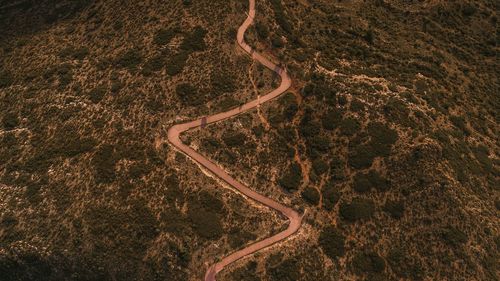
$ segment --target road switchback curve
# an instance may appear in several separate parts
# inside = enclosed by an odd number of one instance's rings
[[[249,26],[252,24],[256,14],[255,5],[255,0],[249,0],[249,10],[246,19],[239,28],[237,34],[237,44],[254,59],[279,75],[281,79],[279,87],[259,98],[236,108],[209,116],[203,117],[196,120],[185,123],[172,126],[168,131],[168,140],[172,145],[190,158],[221,179],[248,198],[275,210],[279,212],[288,218],[289,222],[287,229],[263,240],[254,243],[223,258],[218,262],[208,268],[204,278],[205,281],[216,281],[216,274],[232,263],[240,259],[272,245],[287,238],[297,232],[301,225],[302,217],[298,212],[256,192],[234,179],[222,169],[188,146],[181,142],[179,137],[181,133],[200,126],[213,123],[241,114],[254,108],[283,94],[291,85],[291,79],[288,74],[286,68],[282,68],[252,49],[244,40],[244,35]]]

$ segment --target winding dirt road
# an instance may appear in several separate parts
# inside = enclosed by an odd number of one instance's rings
[[[255,8],[255,0],[249,0],[249,11],[248,16],[242,25],[238,28],[237,41],[240,47],[249,54],[252,58],[278,74],[281,78],[281,83],[278,88],[259,98],[234,109],[228,111],[205,117],[190,122],[175,125],[168,130],[168,139],[172,145],[215,175],[222,179],[245,196],[271,208],[278,211],[288,218],[290,222],[287,229],[275,235],[250,245],[223,258],[207,270],[205,277],[205,281],[216,281],[215,277],[217,273],[224,269],[224,267],[242,258],[271,245],[285,239],[295,233],[301,226],[302,217],[294,210],[256,192],[234,179],[222,169],[194,150],[180,141],[179,135],[186,131],[203,125],[217,122],[237,115],[252,109],[259,105],[277,97],[284,93],[291,86],[291,80],[286,70],[281,68],[269,60],[253,50],[249,45],[244,42],[244,34],[248,27],[252,24],[256,13]]]

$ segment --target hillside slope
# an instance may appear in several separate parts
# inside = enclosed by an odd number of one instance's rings
[[[306,210],[303,227],[292,241],[243,260],[219,274],[222,280],[498,280],[500,225],[498,111],[500,107],[498,74],[497,5],[494,1],[393,1],[257,0],[257,23],[247,32],[246,41],[267,56],[286,63],[294,82],[289,94],[246,115],[182,135],[184,141],[226,169],[232,175],[263,194],[298,209]],[[284,219],[264,208],[259,208],[199,171],[198,167],[167,145],[166,130],[174,123],[231,108],[272,89],[278,83],[271,72],[255,64],[235,46],[236,29],[246,17],[247,0],[222,1],[89,1],[82,0],[32,1],[0,1],[0,275],[15,280],[35,280],[42,275],[51,280],[200,280],[209,264],[248,243],[267,237],[286,227]]]

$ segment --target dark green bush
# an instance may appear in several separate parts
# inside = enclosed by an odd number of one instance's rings
[[[349,165],[353,167],[353,168],[360,169],[369,168],[372,164],[373,161],[376,156],[371,146],[362,144],[354,147],[355,148],[350,148],[349,153],[349,157],[348,161]]]
[[[398,135],[396,131],[386,126],[385,124],[377,122],[373,122],[368,125],[368,132],[371,138],[369,144],[374,152],[378,156],[389,156],[391,151],[392,145],[398,140]]]
[[[302,198],[307,202],[313,205],[317,205],[319,203],[320,197],[319,193],[318,192],[315,188],[311,187],[308,187],[304,189],[304,190],[301,194]]]
[[[142,69],[142,74],[148,76],[152,74],[154,72],[160,71],[164,66],[165,62],[164,58],[161,56],[155,56],[146,61]]]
[[[336,110],[332,111],[330,111],[325,114],[322,118],[322,125],[325,130],[333,130],[338,127],[340,122],[342,119],[342,115],[340,111]]]
[[[285,189],[290,192],[296,191],[298,188],[302,180],[302,172],[300,166],[296,163],[292,163],[289,168],[288,170],[279,181],[279,184]]]
[[[153,43],[160,46],[168,44],[175,36],[177,32],[177,30],[173,28],[169,29],[162,29],[158,30],[154,36],[153,41]]]
[[[181,49],[190,52],[199,51],[203,51],[206,47],[204,40],[207,31],[200,26],[196,26],[191,33],[187,34],[184,38],[180,46]]]
[[[222,137],[224,142],[226,145],[231,147],[240,146],[244,145],[246,141],[246,135],[243,133],[235,133],[233,134],[225,135]]]
[[[353,189],[357,192],[364,193],[362,192],[367,192],[374,188],[380,191],[386,191],[389,187],[389,181],[384,178],[377,172],[372,170],[367,173],[357,173],[354,178],[354,182]]]
[[[218,103],[218,109],[219,107],[221,111],[226,111],[239,105],[240,105],[240,102],[231,96],[225,98]]]
[[[448,244],[456,248],[457,247],[464,244],[468,241],[468,236],[462,231],[461,230],[451,226],[448,227],[442,230],[441,234],[444,241]]]
[[[268,25],[266,25],[260,21],[258,21],[255,25],[256,30],[258,35],[260,39],[266,39],[269,35],[269,30],[267,26]]]
[[[357,133],[360,129],[360,123],[356,120],[353,118],[345,118],[347,119],[343,119],[340,124],[340,130],[342,134],[347,136],[351,136]]]
[[[174,55],[168,59],[166,66],[166,73],[172,76],[176,75],[182,72],[185,66],[186,62],[190,55],[186,52],[181,52],[179,53]]]
[[[336,189],[330,182],[323,187],[322,194],[322,199],[323,207],[327,210],[332,210],[339,200],[340,198],[340,194]]]
[[[223,230],[222,225],[218,216],[215,212],[196,206],[188,209],[188,215],[190,220],[192,224],[193,229],[197,235],[206,239],[212,240],[216,240],[220,238],[223,234]]]
[[[59,54],[60,57],[65,58],[69,58],[79,60],[83,60],[87,55],[88,57],[89,52],[88,48],[84,47],[74,47],[70,46],[62,50]]]
[[[319,123],[320,122],[308,120],[304,117],[301,121],[300,128],[299,126],[299,131],[301,135],[308,139],[314,138],[315,137],[320,134],[321,130],[321,127]]]
[[[334,180],[341,180],[345,179],[345,161],[335,154],[331,159],[330,162],[330,170],[331,178]]]
[[[340,206],[340,214],[342,218],[348,221],[353,222],[360,220],[364,220],[369,219],[374,215],[375,209],[375,205],[373,201],[369,199],[356,198],[350,203],[343,202]]]
[[[221,94],[226,93],[235,92],[236,90],[236,79],[234,75],[233,74],[226,71],[221,71],[215,70],[211,72],[210,80],[211,82],[213,96],[217,96]]]
[[[372,44],[373,44],[374,38],[374,33],[372,29],[368,29],[363,36],[363,38],[367,43]]]
[[[280,99],[280,103],[283,105],[284,109],[283,114],[286,119],[286,120],[291,121],[295,116],[298,110],[298,106],[295,95],[291,93],[287,93]]]
[[[402,101],[396,98],[390,98],[386,105],[384,107],[384,112],[388,120],[390,120],[394,122],[396,122],[404,126],[412,126],[413,124],[411,120],[410,120],[408,116],[409,114],[409,110],[406,104]]]
[[[52,72],[53,74],[57,74],[59,81],[59,87],[62,89],[68,85],[72,80],[73,73],[71,64],[66,63],[53,67]]]
[[[0,74],[0,88],[8,87],[9,86],[13,84],[13,81],[14,79],[11,73],[6,71],[1,71]]]
[[[328,165],[325,161],[320,158],[313,160],[312,165],[313,169],[316,174],[319,175],[323,174],[328,171]]]
[[[469,134],[470,132],[468,128],[464,117],[462,116],[456,116],[452,115],[451,117],[450,115],[450,120],[453,124],[455,126],[461,130],[464,134]]]
[[[297,260],[293,258],[288,259],[284,260],[275,265],[267,264],[266,272],[269,278],[269,281],[295,281],[300,279],[300,266],[297,261]]]
[[[131,70],[135,69],[138,65],[142,63],[143,59],[142,56],[138,50],[134,49],[133,49],[121,53],[116,59],[116,64],[121,67],[127,68]]]
[[[282,38],[278,35],[277,34],[273,34],[271,37],[271,43],[274,48],[283,48],[284,46],[284,42]]]
[[[323,251],[329,258],[333,259],[344,256],[345,252],[345,238],[338,229],[331,226],[327,226],[321,230],[319,238],[319,244]]]
[[[390,250],[387,259],[392,271],[399,277],[408,278],[411,280],[423,280],[424,273],[419,265],[415,261],[412,255],[406,252],[401,248],[395,248]]]
[[[272,6],[275,16],[276,20],[278,24],[283,30],[289,34],[293,33],[292,32],[292,26],[289,22],[284,12],[284,9],[281,0],[271,0],[270,2]]]
[[[217,214],[221,214],[223,211],[224,207],[224,203],[218,198],[213,195],[207,191],[201,191],[199,194],[199,202],[202,206],[208,210],[216,212]]]
[[[19,120],[17,114],[13,112],[6,112],[2,119],[2,124],[4,129],[7,130],[11,130],[16,128],[19,124]]]
[[[364,103],[357,99],[353,99],[351,102],[350,106],[350,110],[354,112],[360,112],[364,110],[365,108],[365,107]]]
[[[395,219],[399,219],[403,217],[405,209],[404,203],[401,201],[394,201],[388,200],[383,207],[383,211],[387,212],[391,217]]]
[[[177,95],[183,103],[187,105],[194,106],[200,105],[203,101],[203,100],[200,96],[197,89],[192,85],[188,83],[182,83],[176,86],[176,93]]]
[[[355,254],[353,258],[351,265],[354,272],[359,275],[367,274],[370,275],[383,272],[385,268],[385,260],[376,253],[374,252],[363,252]]]
[[[311,138],[307,140],[307,144],[309,149],[313,150],[311,154],[313,155],[317,152],[323,152],[323,153],[328,151],[332,145],[330,138],[320,135],[315,135],[317,136]]]
[[[107,89],[105,85],[100,85],[90,91],[89,96],[90,96],[90,100],[95,104],[99,103],[104,97],[106,93]]]
[[[105,144],[98,149],[92,160],[92,165],[93,163],[95,171],[94,173],[94,177],[97,183],[109,183],[113,182],[116,176],[115,173],[115,164],[117,161],[113,145]]]

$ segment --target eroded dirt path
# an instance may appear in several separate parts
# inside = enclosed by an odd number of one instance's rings
[[[190,158],[197,162],[212,173],[226,182],[249,199],[254,200],[275,210],[281,213],[289,219],[289,224],[287,229],[275,235],[250,245],[223,258],[218,262],[210,267],[205,274],[205,281],[216,281],[215,275],[222,270],[228,265],[244,257],[285,239],[293,234],[300,228],[302,219],[298,212],[256,192],[234,179],[222,169],[194,150],[180,141],[179,135],[188,130],[198,127],[202,125],[202,120],[208,124],[217,122],[237,115],[250,110],[261,104],[273,99],[284,93],[291,85],[291,80],[287,72],[286,68],[282,68],[272,62],[252,49],[248,44],[244,42],[244,34],[247,29],[253,22],[256,13],[255,8],[255,0],[249,0],[249,9],[248,16],[242,25],[238,28],[237,41],[240,47],[249,54],[252,58],[278,74],[281,78],[281,82],[278,88],[259,98],[249,102],[241,106],[228,111],[208,116],[189,122],[175,125],[168,130],[168,139],[171,144]]]

